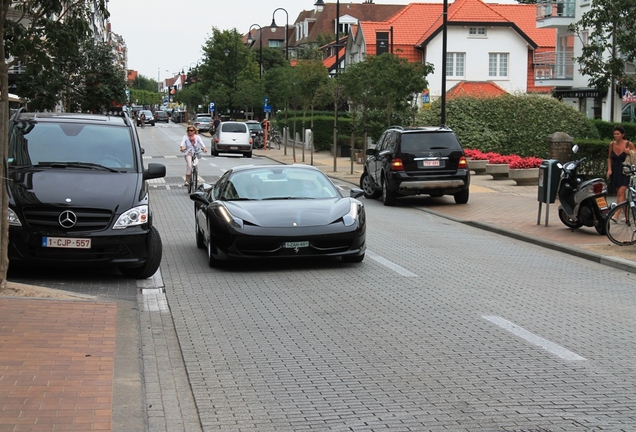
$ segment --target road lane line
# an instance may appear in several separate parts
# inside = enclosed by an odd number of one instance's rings
[[[372,259],[403,276],[408,277],[419,277],[419,275],[415,274],[400,266],[380,256],[375,254],[367,249],[366,254],[368,257]]]
[[[576,354],[557,344],[532,333],[513,323],[503,318],[496,316],[488,316],[484,315],[483,318],[535,345],[543,348],[549,352],[565,360],[580,361],[586,361],[587,359]]]

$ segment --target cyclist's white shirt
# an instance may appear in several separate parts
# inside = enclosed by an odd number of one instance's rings
[[[181,140],[180,147],[185,147],[184,155],[192,155],[195,153],[200,153],[202,149],[207,149],[203,141],[199,135],[195,133],[195,144],[193,145],[187,134]]]

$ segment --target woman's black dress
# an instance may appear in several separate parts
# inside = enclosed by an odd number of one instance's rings
[[[623,167],[622,165],[626,158],[627,154],[623,153],[616,155],[613,150],[611,153],[611,165],[612,173],[610,179],[610,186],[616,188],[629,185],[629,177],[623,174]]]

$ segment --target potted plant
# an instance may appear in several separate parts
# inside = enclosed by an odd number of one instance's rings
[[[489,159],[489,162],[486,166],[486,173],[492,176],[494,180],[508,179],[509,163],[519,156],[513,155],[498,155]]]
[[[488,154],[484,153],[477,149],[466,149],[465,154],[467,158],[468,164],[469,169],[476,174],[486,174],[486,166],[488,163],[489,158]]]
[[[508,177],[516,182],[516,184],[520,186],[531,185],[538,185],[539,169],[543,161],[543,159],[535,157],[525,157],[516,159],[509,164],[509,170]]]

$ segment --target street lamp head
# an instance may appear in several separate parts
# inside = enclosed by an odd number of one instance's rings
[[[313,5],[316,6],[325,6],[325,4],[323,0],[317,0],[315,4]]]
[[[230,50],[227,48],[225,48],[223,52],[224,52],[224,54],[226,57],[229,56]]]
[[[277,28],[277,25],[275,21],[275,19],[273,16],[272,23],[271,22],[270,26],[272,32],[276,32]]]
[[[247,38],[247,41],[248,45],[252,45],[254,43],[254,39],[251,35],[250,33]]]

